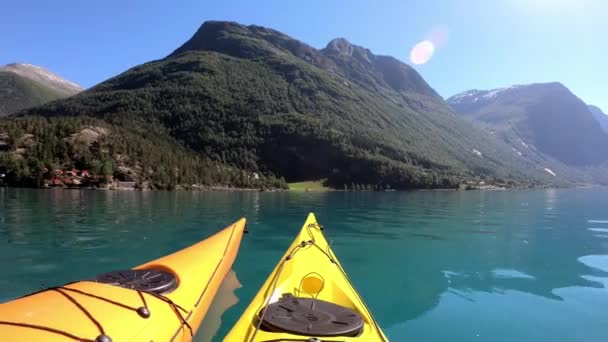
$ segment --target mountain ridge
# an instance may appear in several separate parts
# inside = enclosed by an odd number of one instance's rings
[[[400,188],[453,188],[470,181],[483,180],[522,186],[548,184],[554,181],[541,168],[520,158],[505,145],[495,141],[486,133],[454,114],[447,104],[414,69],[392,57],[376,55],[343,39],[333,40],[323,49],[319,50],[275,30],[253,25],[246,26],[231,22],[205,22],[192,37],[165,58],[136,66],[73,97],[21,112],[18,116],[90,116],[140,132],[161,132],[196,154],[246,170],[284,176],[288,181],[327,178],[330,185],[337,188],[358,184]]]
[[[330,72],[337,73],[368,85],[377,91],[379,86],[392,86],[394,90],[398,91],[404,88],[398,81],[405,82],[405,80],[394,79],[396,75],[403,75],[404,72],[416,79],[411,82],[423,83],[423,93],[435,97],[440,97],[414,69],[391,56],[375,55],[368,49],[351,43],[345,38],[335,38],[328,43],[325,48],[318,50],[283,33],[270,28],[254,25],[245,26],[234,22],[206,21],[190,39],[167,57],[172,57],[187,51],[214,51],[227,54],[236,57],[246,58],[254,54],[268,55],[284,53],[288,52],[305,62]],[[373,67],[375,73],[364,73],[367,78],[353,77],[354,71],[347,68],[358,68],[357,72],[361,73],[363,67]],[[263,41],[270,44],[251,44],[252,40],[256,42]],[[344,61],[344,56],[353,57]]]
[[[587,105],[562,84],[557,82],[513,86],[489,90],[470,90],[452,96],[446,100],[459,114],[471,120],[482,123],[492,130],[507,135],[516,136],[527,144],[532,145],[542,153],[568,165],[576,167],[595,166],[608,162],[608,153],[593,150],[592,146],[608,146],[608,135],[603,131],[588,109]]]

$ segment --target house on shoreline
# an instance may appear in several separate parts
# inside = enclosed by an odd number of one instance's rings
[[[112,176],[99,176],[94,174],[88,170],[82,170],[70,169],[68,170],[56,169],[51,172],[45,169],[43,184],[43,187],[102,187],[113,181]]]

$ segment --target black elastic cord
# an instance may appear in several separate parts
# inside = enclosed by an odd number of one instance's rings
[[[0,321],[0,325],[4,325],[22,327],[34,329],[41,330],[60,335],[64,336],[71,339],[83,342],[95,342],[95,340],[88,339],[79,337],[75,335],[56,329],[48,327],[30,324],[24,323],[8,322],[4,321]]]
[[[147,310],[148,308],[147,303],[143,295],[142,291],[138,290],[137,291],[137,292],[142,301],[143,305]]]
[[[99,330],[101,335],[105,335],[105,331],[102,325],[93,317],[91,313],[74,298],[64,291],[72,292],[93,298],[139,313],[139,308],[134,308],[119,302],[106,298],[92,294],[76,289],[64,287],[78,282],[72,282],[59,287],[53,287],[34,292],[21,297],[20,298],[28,297],[40,293],[48,291],[54,291],[58,292],[69,300],[93,322]],[[188,311],[181,306],[175,303],[167,297],[156,293],[136,290],[143,303],[143,307],[148,309],[147,303],[145,299],[144,293],[148,294],[168,304],[174,312],[183,326],[185,325],[190,331],[190,336],[195,335],[192,328],[182,313],[188,313]],[[40,326],[32,324],[0,321],[0,324],[21,327],[36,329],[58,334],[82,342],[95,342],[95,340],[88,339],[79,337],[70,333],[49,327]],[[228,242],[224,250],[224,254],[222,258],[226,255],[232,239],[236,225],[234,225]],[[196,302],[195,307],[199,304],[211,281],[208,281],[203,291]],[[219,268],[219,263],[214,271],[212,278]]]
[[[181,325],[185,325],[189,330],[191,338],[193,335],[193,330],[192,328],[187,321],[182,315],[179,311],[177,307],[174,305],[170,305],[170,306],[174,312],[175,312],[179,319],[181,323]],[[174,303],[170,302],[168,303],[172,304]]]
[[[126,309],[137,312],[139,308],[134,308],[113,300],[92,294],[76,289],[64,287],[54,287],[36,292],[39,293],[46,291],[55,291],[61,294],[76,306],[79,310],[85,314],[98,329],[101,335],[105,335],[105,331],[102,325],[93,317],[91,313],[74,298],[64,291],[67,291],[76,293],[103,301],[120,307]],[[70,333],[49,327],[46,327],[32,324],[0,321],[0,324],[31,328],[50,332],[62,335],[78,341],[89,342],[95,342],[95,340],[88,339],[79,337]],[[168,298],[159,294],[149,292],[145,292],[168,304],[175,313],[182,325],[186,325],[190,332],[191,336],[193,336],[193,332],[192,328],[184,318],[180,311],[187,312],[184,308],[172,301]],[[145,308],[148,308],[143,292],[138,290],[137,292],[139,295],[143,303]]]
[[[260,312],[260,317],[250,341],[254,340],[260,328],[266,312],[267,307],[271,298],[271,295],[275,290],[277,286],[278,280],[283,269],[284,263],[289,260],[301,249],[308,246],[314,246],[326,256],[333,264],[337,265],[340,272],[344,277],[351,288],[367,312],[368,315],[371,319],[373,326],[380,335],[383,341],[386,341],[382,335],[380,328],[359,294],[353,286],[345,271],[329,251],[324,251],[321,247],[317,245],[311,229],[317,227],[322,231],[322,226],[317,223],[312,223],[306,226],[307,232],[310,237],[310,241],[303,241],[294,248],[285,259],[282,260],[280,264],[273,282],[270,293],[266,293],[266,298],[264,306]],[[300,339],[276,339],[272,340],[267,340],[263,342],[286,341],[308,341],[308,339],[298,340]],[[329,342],[332,340],[326,340]]]
[[[59,289],[60,289],[69,291],[81,294],[82,295],[94,298],[120,307],[134,311],[138,310],[137,309],[126,305],[122,303],[118,302],[99,296],[92,294],[76,289],[69,288],[63,287],[55,287],[57,288],[52,288],[48,290]]]
[[[69,295],[58,288],[54,288],[56,289],[51,289],[58,292],[64,296],[71,302],[79,308],[97,327],[100,332],[101,335],[105,335],[105,332],[103,327],[91,314],[91,313],[73,298]]]
[[[188,311],[179,305],[175,303],[170,299],[162,295],[151,292],[146,292],[146,293],[163,301],[172,306],[177,308],[185,313],[189,312]]]

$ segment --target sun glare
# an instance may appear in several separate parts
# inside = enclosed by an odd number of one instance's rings
[[[446,42],[448,38],[448,28],[444,25],[436,25],[428,32],[425,38],[417,43],[410,51],[410,63],[417,65],[423,65],[430,61],[436,50],[441,48]]]
[[[412,64],[421,65],[427,63],[432,57],[435,51],[435,47],[434,43],[429,40],[423,40],[415,45],[412,49],[410,53],[410,60]]]

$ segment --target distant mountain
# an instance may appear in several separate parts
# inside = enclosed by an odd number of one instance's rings
[[[570,166],[581,167],[598,166],[608,161],[608,135],[603,131],[586,104],[560,83],[544,83],[542,84],[521,85],[491,90],[470,90],[451,97],[446,101],[461,115],[485,125],[493,132],[499,134],[517,149],[533,149],[538,152]]]
[[[42,67],[30,64],[23,64],[15,63],[4,66],[0,70],[14,73],[39,83],[55,90],[67,96],[73,95],[83,90],[82,87],[75,83],[62,78],[59,76]]]
[[[338,188],[384,188],[454,188],[467,181],[484,180],[513,185],[549,184],[554,178],[537,166],[518,157],[509,147],[453,113],[447,104],[414,69],[392,57],[377,55],[344,39],[333,40],[323,49],[319,50],[277,31],[259,26],[246,26],[231,22],[205,22],[189,41],[165,58],[135,67],[73,97],[21,112],[19,116],[34,115],[51,117],[72,116],[91,116],[142,134],[154,133],[169,137],[197,155],[250,172],[283,176],[290,182],[326,178],[331,186]]]
[[[66,80],[41,67],[29,64],[10,64],[0,68],[0,117],[5,116],[23,109],[39,105],[54,100],[71,96],[83,90],[81,87],[74,83]]]
[[[591,105],[587,106],[591,112],[600,125],[607,134],[608,132],[608,115],[605,113],[599,108],[595,106]]]

